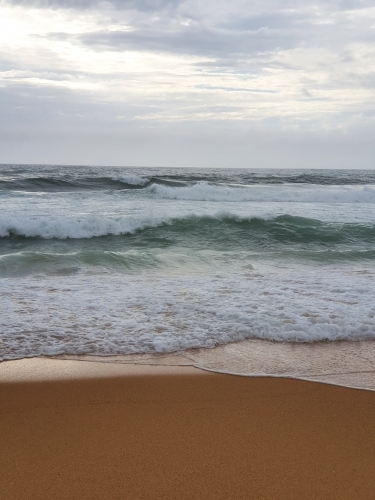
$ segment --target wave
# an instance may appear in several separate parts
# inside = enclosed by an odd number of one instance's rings
[[[244,185],[261,184],[271,185],[276,184],[339,185],[362,185],[375,184],[375,170],[337,170],[315,169],[238,169],[234,168],[226,169],[165,168],[109,167],[68,166],[46,165],[0,165],[0,181],[24,181],[36,179],[75,181],[82,181],[83,185],[87,181],[100,179],[121,180],[130,185],[143,185],[147,179],[191,184],[202,181],[225,184],[240,184]]]
[[[193,252],[165,248],[144,250],[138,249],[120,249],[116,251],[84,248],[65,253],[57,253],[48,248],[41,251],[27,251],[4,255],[0,259],[0,277],[5,278],[29,276],[34,274],[54,277],[79,274],[83,271],[93,273],[108,273],[117,272],[135,275],[150,271],[163,270],[167,272],[183,269],[191,275],[209,270],[223,264],[238,264],[238,251],[231,254],[205,250],[201,251],[195,249]],[[290,262],[308,264],[329,264],[341,262],[361,263],[375,260],[375,250],[371,250],[360,252],[353,251],[332,253],[325,255],[312,252],[282,252],[282,263]],[[264,252],[257,254],[253,252],[249,254],[241,253],[241,266],[245,274],[253,271],[257,266],[259,261],[265,264]],[[276,257],[272,253],[272,258]]]
[[[59,192],[89,190],[126,190],[141,189],[153,185],[164,185],[173,187],[186,185],[186,183],[167,179],[160,179],[156,177],[143,177],[133,174],[122,175],[107,177],[59,177],[33,177],[4,180],[0,180],[0,192],[6,193],[14,191],[33,192]]]
[[[255,185],[244,187],[238,187],[214,185],[207,182],[199,182],[191,186],[175,187],[153,184],[148,187],[148,190],[158,197],[163,198],[181,200],[225,202],[288,202],[311,203],[375,203],[375,185],[361,186],[321,186],[311,185],[307,187],[306,185]]]
[[[164,219],[160,218],[147,217],[143,218],[109,218],[94,216],[85,218],[53,217],[10,217],[0,217],[0,238],[5,238],[13,236],[19,236],[29,238],[56,239],[84,239],[112,235],[122,235],[131,233],[146,228],[160,225],[169,221],[169,217]]]
[[[340,175],[325,172],[315,171],[308,173],[288,172],[259,172],[235,171],[221,172],[208,170],[199,175],[194,171],[189,171],[185,169],[163,172],[163,169],[145,169],[144,173],[124,171],[120,169],[111,170],[103,176],[100,170],[91,172],[87,171],[62,170],[36,171],[28,170],[0,177],[0,194],[31,192],[118,191],[126,193],[137,191],[143,196],[165,199],[222,202],[278,202],[311,203],[375,203],[375,191],[374,174],[368,173],[340,172]]]
[[[0,277],[25,276],[35,273],[53,276],[73,275],[78,273],[84,268],[89,269],[98,268],[130,272],[142,270],[142,271],[165,267],[166,263],[151,252],[120,251],[118,252],[109,250],[84,248],[78,249],[68,252],[57,252],[52,249],[44,248],[40,251],[28,249],[29,250],[8,254],[0,257]]]
[[[130,174],[130,175],[121,176],[121,178],[113,178],[110,180],[115,181],[119,181],[125,184],[135,186],[143,186],[149,183],[149,179],[147,178],[143,178],[139,176],[134,174]]]
[[[212,216],[191,215],[179,218],[173,217],[106,218],[100,216],[84,218],[42,217],[6,217],[0,218],[0,241],[5,242],[13,238],[35,239],[84,240],[92,238],[126,236],[133,238],[132,244],[153,246],[164,245],[173,245],[192,246],[196,248],[213,247],[221,250],[237,248],[270,250],[287,249],[309,251],[313,250],[336,251],[335,245],[341,245],[341,251],[345,254],[366,252],[371,258],[375,237],[375,224],[327,223],[313,219],[288,215],[262,217],[241,217],[229,212],[219,212]]]

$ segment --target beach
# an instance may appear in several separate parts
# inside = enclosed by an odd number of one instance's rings
[[[0,0],[0,500],[375,500],[375,106],[375,3],[370,1],[302,2],[232,0],[197,2],[186,0]]]
[[[374,494],[375,433],[373,419],[375,408],[375,392],[298,380],[269,377],[244,377],[212,373],[190,367],[121,366],[109,364],[49,360],[36,371],[37,360],[3,362],[0,377],[0,414],[1,424],[0,497],[6,499],[160,499],[260,499],[289,498],[371,499]]]

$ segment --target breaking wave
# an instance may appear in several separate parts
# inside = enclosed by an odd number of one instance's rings
[[[141,189],[153,185],[184,186],[185,183],[172,180],[144,177],[132,174],[126,175],[119,175],[108,177],[83,177],[75,178],[71,176],[57,177],[31,177],[12,179],[0,179],[0,193],[6,194],[13,191],[20,192],[59,192],[87,190],[97,191],[110,190],[126,190]]]
[[[148,189],[158,197],[180,200],[211,201],[222,202],[272,202],[329,203],[375,203],[375,186],[371,185],[365,186],[345,186],[289,185],[278,186],[272,185],[253,185],[245,187],[238,187],[214,185],[207,182],[200,182],[191,186],[179,187],[172,187],[165,185],[159,185],[153,184]]]
[[[86,239],[110,236],[132,235],[136,234],[145,241],[156,241],[157,238],[170,239],[175,243],[179,240],[196,240],[198,244],[205,245],[209,242],[228,248],[240,248],[243,244],[252,246],[261,243],[275,247],[279,245],[311,244],[325,246],[336,244],[350,244],[354,250],[356,244],[375,244],[375,224],[328,223],[313,219],[288,215],[262,217],[243,217],[227,212],[218,212],[212,216],[191,215],[184,217],[164,217],[114,218],[91,216],[86,218],[48,217],[0,217],[0,241],[15,237],[49,239]]]

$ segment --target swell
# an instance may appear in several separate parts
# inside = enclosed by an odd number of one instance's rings
[[[0,195],[15,192],[47,192],[102,191],[125,191],[139,190],[147,195],[152,195],[162,198],[204,201],[251,201],[338,202],[360,202],[375,203],[375,173],[367,172],[361,175],[341,172],[341,176],[318,173],[295,173],[279,175],[275,174],[264,175],[258,172],[249,173],[245,172],[213,173],[209,171],[200,175],[195,172],[183,172],[179,175],[151,172],[139,174],[119,171],[107,176],[95,175],[86,175],[70,173],[57,175],[38,175],[37,170],[34,175],[29,176],[23,173],[15,176],[0,177]]]
[[[132,248],[140,249],[178,247],[201,249],[209,248],[221,251],[230,251],[241,250],[259,252],[286,252],[303,255],[307,258],[318,259],[322,256],[348,259],[355,258],[374,259],[375,231],[375,224],[327,223],[314,219],[284,215],[267,219],[255,217],[243,218],[230,213],[221,212],[213,216],[201,216],[193,215],[181,218],[147,219],[104,219],[99,217],[88,220],[47,219],[15,220],[6,225],[0,221],[0,252],[4,255],[10,252],[31,250],[49,240],[54,248],[58,248],[54,242],[59,241],[60,247],[64,242],[63,252],[70,251],[76,247],[78,251],[95,248],[99,251],[117,251],[122,252]]]
[[[274,169],[212,169],[172,168],[141,168],[70,166],[44,165],[0,165],[0,190],[51,191],[85,189],[131,189],[143,188],[153,184],[163,184],[173,186],[191,185],[201,182],[209,182],[216,184],[229,185],[233,184],[242,185],[278,185],[293,184],[331,186],[350,185],[368,185],[375,184],[375,170],[364,170]]]
[[[67,176],[62,178],[54,177],[30,177],[5,180],[0,180],[0,192],[24,191],[25,192],[63,192],[87,190],[125,190],[144,189],[152,185],[158,185],[174,187],[183,186],[187,185],[182,181],[165,179],[156,177],[149,178],[136,175],[124,175],[116,177],[78,177],[76,178]]]
[[[223,184],[218,184],[202,181],[191,184],[186,182],[153,178],[149,179],[129,176],[125,179],[98,178],[85,180],[42,179],[38,178],[13,181],[0,181],[0,193],[4,194],[20,192],[67,192],[88,190],[97,191],[121,191],[126,197],[127,193],[137,191],[146,198],[169,199],[184,201],[237,203],[239,202],[274,203],[288,203],[365,204],[375,204],[375,185],[349,185],[333,186],[293,184],[286,184],[281,186],[261,184],[238,186]]]
[[[204,271],[218,264],[236,262],[235,256],[226,255],[224,259],[217,256],[199,254],[196,250],[194,255],[180,254],[174,259],[167,252],[157,253],[151,251],[145,252],[125,251],[121,252],[111,251],[90,251],[86,249],[72,253],[59,254],[47,253],[44,248],[43,252],[19,252],[15,254],[9,254],[0,258],[0,277],[7,278],[32,275],[65,276],[78,274],[82,270],[129,273],[137,276],[140,272],[162,270],[175,270],[181,267],[182,261],[185,270],[189,269],[189,272]],[[375,250],[338,252],[329,251],[325,254],[313,252],[299,252],[295,250],[291,252],[284,251],[279,255],[272,255],[272,261],[294,262],[313,263],[318,265],[344,263],[366,263],[375,261]],[[254,263],[259,260],[266,261],[268,257],[263,253],[251,253],[243,263],[244,273],[252,272]],[[246,263],[251,260],[252,264]]]

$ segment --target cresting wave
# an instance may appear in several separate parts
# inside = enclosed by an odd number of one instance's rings
[[[160,177],[143,177],[133,174],[119,176],[107,177],[85,177],[77,178],[67,177],[57,178],[41,177],[0,180],[0,194],[27,192],[56,192],[88,190],[111,191],[122,191],[125,196],[128,191],[138,190],[143,192],[145,196],[149,196],[164,199],[222,202],[283,202],[306,203],[375,203],[375,185],[371,184],[363,185],[358,184],[344,185],[307,184],[303,183],[287,183],[259,184],[252,182],[248,184],[237,185],[218,182],[213,183],[204,180],[196,181],[181,179],[172,179]]]
[[[29,217],[25,216],[21,218],[9,216],[7,217],[0,217],[0,238],[5,238],[13,236],[20,236],[28,238],[57,239],[85,239],[102,236],[130,234],[148,227],[154,227],[170,221],[169,217],[161,218],[146,217],[144,218],[115,218],[96,216],[79,217],[39,216]]]
[[[180,200],[211,201],[224,202],[272,202],[317,203],[375,203],[375,186],[371,185],[365,186],[337,186],[297,185],[299,184],[277,186],[261,184],[242,187],[220,186],[210,184],[206,182],[200,182],[191,186],[179,187],[173,187],[153,184],[147,188],[158,197]]]
[[[48,177],[28,177],[16,179],[0,180],[0,193],[14,192],[58,192],[88,190],[97,191],[106,190],[124,190],[141,189],[153,185],[184,186],[186,183],[165,179],[143,177],[133,174],[121,175],[109,177],[83,177],[75,178],[71,176],[66,176],[58,178]]]
[[[37,190],[48,191],[91,189],[121,189],[135,187],[144,187],[153,183],[159,184],[188,186],[203,181],[215,184],[228,185],[232,184],[243,185],[284,185],[289,184],[333,186],[348,185],[375,185],[375,170],[364,171],[358,170],[296,170],[206,169],[145,168],[87,167],[35,165],[0,165],[0,191],[13,189],[31,191]]]
[[[223,211],[217,212],[214,216],[202,215],[190,215],[183,217],[165,217],[115,218],[92,216],[85,218],[47,217],[25,217],[21,219],[11,216],[0,218],[0,239],[7,239],[15,237],[51,239],[86,239],[111,236],[131,235],[135,233],[141,234],[149,230],[156,230],[151,236],[155,237],[158,233],[161,238],[167,235],[176,237],[181,236],[192,238],[196,236],[206,241],[212,240],[221,241],[227,240],[229,246],[231,243],[228,231],[232,233],[232,237],[237,236],[236,244],[240,243],[237,238],[243,238],[247,236],[249,240],[255,240],[264,234],[278,243],[351,243],[360,242],[375,243],[375,224],[328,223],[313,219],[288,215],[261,217],[245,217]]]

